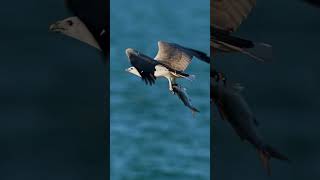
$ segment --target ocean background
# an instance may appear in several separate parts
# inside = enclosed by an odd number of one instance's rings
[[[137,180],[147,179],[160,180],[208,180],[210,176],[210,111],[209,88],[209,65],[194,59],[186,72],[197,75],[193,83],[186,80],[178,80],[187,90],[194,106],[201,111],[193,117],[191,111],[175,96],[169,93],[167,80],[159,78],[154,86],[146,86],[141,79],[125,71],[125,69],[131,66],[125,53],[125,49],[130,47],[136,49],[145,54],[154,57],[157,52],[157,41],[161,40],[176,43],[209,53],[210,9],[208,0],[201,0],[196,2],[192,0],[180,1],[174,1],[166,0],[162,1],[148,0],[133,1],[119,0],[111,0],[111,47],[110,70],[110,105],[111,147],[110,151],[111,161],[110,167],[112,180],[132,179]]]
[[[320,146],[319,142],[320,136],[319,128],[320,124],[319,116],[320,98],[319,94],[320,90],[320,56],[319,52],[320,28],[320,9],[312,7],[299,0],[270,0],[268,1],[257,1],[257,6],[235,34],[240,37],[249,39],[259,42],[265,42],[273,45],[274,57],[273,62],[263,64],[256,62],[245,56],[237,54],[220,56],[215,59],[218,68],[225,73],[229,81],[241,83],[245,88],[243,93],[260,124],[259,128],[264,140],[289,157],[292,162],[288,164],[277,160],[271,160],[271,168],[272,174],[269,178],[262,166],[258,155],[252,146],[242,142],[232,129],[229,124],[219,119],[217,112],[211,113],[215,119],[214,137],[212,141],[215,151],[211,154],[215,157],[213,177],[219,180],[235,179],[240,180],[265,180],[269,179],[278,180],[320,179]]]

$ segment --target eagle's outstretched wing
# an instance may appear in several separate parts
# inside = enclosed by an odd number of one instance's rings
[[[180,45],[174,43],[170,43],[162,41],[158,41],[158,47],[159,49],[155,59],[156,60],[175,70],[180,71],[184,71],[188,66],[191,62],[192,58],[195,57],[201,60],[209,63],[211,58],[204,53],[200,51],[189,48],[184,47]]]
[[[211,1],[211,12],[211,25],[212,25],[216,28],[217,28],[228,31],[234,31],[239,27],[242,22],[248,15],[256,4],[256,0],[213,0],[215,1]]]

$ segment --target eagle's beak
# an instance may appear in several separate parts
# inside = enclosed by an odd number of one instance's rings
[[[126,69],[124,70],[128,72],[129,72],[129,68],[128,68]]]
[[[56,23],[52,24],[51,24],[49,28],[49,31],[55,31],[56,27]]]
[[[60,32],[66,29],[62,27],[61,27],[59,22],[57,22],[55,23],[51,25],[50,24],[49,31],[54,32]]]

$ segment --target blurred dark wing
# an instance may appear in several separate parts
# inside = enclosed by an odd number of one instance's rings
[[[174,45],[182,51],[192,56],[197,58],[198,59],[207,63],[210,63],[210,58],[206,53],[193,49],[184,47],[177,44],[172,44]]]
[[[69,11],[82,20],[93,35],[99,44],[102,50],[105,55],[108,55],[109,49],[109,40],[108,42],[109,36],[109,26],[108,28],[109,22],[109,0],[65,0],[65,4]]]
[[[146,84],[150,84],[151,85],[155,83],[156,77],[154,76],[155,68],[156,64],[157,66],[157,62],[145,55],[141,54],[138,56],[133,56],[129,58],[131,64],[137,69],[140,74],[142,79],[144,80]]]
[[[248,15],[256,4],[256,0],[213,0],[215,1],[211,1],[211,11],[214,13],[211,13],[211,25],[212,25],[217,28],[229,31],[234,31],[239,27],[242,22]]]
[[[214,40],[230,44],[230,45],[235,46],[241,48],[253,48],[254,46],[253,42],[251,41],[240,38],[233,36],[230,35],[230,32],[216,28],[211,26],[211,41],[213,42]]]
[[[158,61],[175,70],[180,71],[184,71],[188,66],[190,64],[193,57],[196,57],[206,62],[210,62],[210,58],[204,53],[193,49],[187,48],[184,47],[177,44],[164,42],[163,41],[159,41],[158,43],[158,47],[159,49],[157,54],[155,58]]]
[[[303,0],[303,1],[308,3],[316,7],[320,7],[320,0]]]

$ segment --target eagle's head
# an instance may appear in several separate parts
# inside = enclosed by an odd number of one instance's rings
[[[127,68],[126,71],[135,75],[141,77],[140,73],[138,71],[135,67],[132,66],[132,67]]]
[[[84,42],[100,50],[101,50],[96,40],[85,24],[77,17],[73,16],[75,17],[70,17],[63,20],[58,21],[51,25],[50,26],[49,31],[60,33],[74,38]]]

